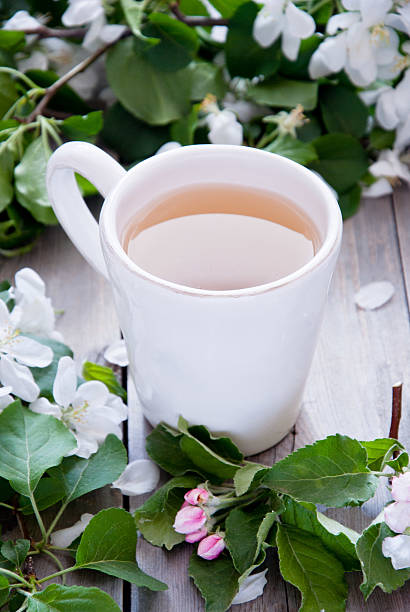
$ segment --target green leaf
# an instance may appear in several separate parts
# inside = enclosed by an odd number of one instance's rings
[[[133,116],[119,103],[115,103],[108,111],[105,117],[104,126],[102,133],[103,140],[118,153],[124,162],[139,162],[154,154],[162,145],[170,140],[169,130],[168,126],[151,126]]]
[[[67,118],[61,123],[60,127],[64,135],[71,140],[89,140],[96,136],[101,130],[103,126],[103,116],[102,111],[94,111],[86,115],[74,115]]]
[[[365,134],[367,128],[368,110],[366,106],[359,97],[356,92],[342,85],[325,85],[320,88],[319,102],[323,121],[329,133],[346,133],[359,138]]]
[[[184,500],[184,494],[187,490],[195,487],[201,480],[192,476],[175,477],[170,480],[153,494],[142,506],[137,509],[134,515],[137,526],[145,539],[155,546],[164,546],[170,551],[175,545],[184,541],[185,536],[176,532],[173,528],[175,517]]]
[[[317,154],[315,149],[312,144],[304,142],[292,137],[291,135],[285,135],[277,138],[264,149],[264,150],[281,155],[298,163],[305,165],[317,159]]]
[[[127,38],[117,43],[108,53],[106,63],[106,69],[108,81],[122,105],[131,113],[138,118],[151,124],[162,125],[178,119],[189,112],[189,99],[191,88],[191,74],[188,68],[171,73],[165,73],[158,70],[136,50],[133,39]]]
[[[310,167],[321,174],[324,179],[339,193],[343,193],[353,188],[366,171],[368,166],[368,159],[366,153],[357,139],[347,134],[327,134],[316,139],[312,143],[316,149],[319,159],[311,163]]]
[[[75,178],[78,186],[83,197],[93,196],[98,195],[98,191],[94,185],[84,177],[76,173],[75,174]]]
[[[141,570],[136,562],[136,554],[137,536],[134,519],[126,510],[119,508],[111,508],[100,512],[90,521],[83,534],[76,555],[76,567],[96,570],[115,577],[126,580],[138,586],[143,586],[155,591],[168,589],[165,584],[149,576]]]
[[[225,530],[226,534],[225,538],[227,547],[231,555],[236,570],[241,574],[247,571],[249,567],[253,565],[261,549],[262,544],[264,541],[277,516],[277,512],[271,512],[267,506],[260,506],[247,511],[241,508],[234,508],[229,514],[225,523]]]
[[[12,563],[15,568],[19,568],[25,560],[28,552],[30,548],[30,541],[26,539],[18,539],[14,542],[10,540],[5,542],[1,546],[1,552],[2,556]]]
[[[0,141],[4,141],[5,140],[9,137],[9,133],[4,131],[10,128],[15,128],[19,127],[20,123],[16,120],[12,119],[8,119],[6,120],[0,120]]]
[[[36,220],[47,225],[53,225],[58,223],[57,219],[50,205],[48,198],[45,179],[47,163],[51,153],[50,151],[45,149],[41,138],[36,138],[27,148],[24,153],[20,163],[15,167],[15,185],[16,197],[19,203],[31,213]]]
[[[248,0],[212,0],[211,4],[212,4],[223,17],[230,18],[236,11],[238,7],[242,4]]]
[[[360,185],[356,185],[348,191],[338,195],[338,201],[342,214],[344,220],[356,213],[360,205],[362,189],[361,189]]]
[[[171,140],[179,142],[182,145],[190,145],[194,143],[194,135],[198,122],[198,105],[194,105],[188,115],[178,120],[171,125],[170,132]]]
[[[163,424],[159,424],[146,438],[146,449],[150,457],[163,469],[174,476],[181,476],[187,472],[198,471],[206,480],[207,472],[202,473],[181,449],[180,445],[180,441],[182,437],[181,433],[173,431]]]
[[[236,571],[230,558],[221,556],[211,562],[201,558],[194,552],[190,559],[188,573],[201,593],[205,601],[205,612],[225,612],[229,607],[238,590],[238,583],[239,575]]]
[[[393,470],[401,472],[402,471],[404,467],[408,467],[409,463],[409,456],[407,452],[403,452],[395,459],[386,462],[386,464],[390,466]]]
[[[322,6],[314,13],[314,17],[317,24],[326,25],[333,13],[333,0],[327,0],[329,1]]]
[[[230,439],[225,437],[219,438],[215,438],[209,434],[205,427],[201,426],[196,426],[188,427],[188,424],[181,416],[178,423],[179,430],[184,434],[180,441],[180,446],[182,450],[189,458],[200,470],[209,474],[212,481],[218,482],[235,477],[235,473],[240,466],[231,461],[241,461],[242,455]]]
[[[190,99],[194,101],[201,101],[209,94],[215,95],[217,99],[222,99],[227,91],[227,86],[224,79],[222,68],[210,63],[200,61],[191,64],[188,68],[191,73],[191,86]]]
[[[145,4],[144,0],[136,1],[138,0],[120,0],[122,10],[123,10],[125,18],[133,34],[147,45],[156,45],[160,40],[156,38],[150,38],[144,35],[141,31],[141,26],[144,13]]]
[[[345,571],[359,570],[360,566],[355,549],[355,544],[360,535],[351,530],[321,514],[319,519],[316,509],[309,510],[302,505],[289,498],[286,501],[285,511],[281,513],[281,523],[295,527],[318,538],[329,553],[331,553],[341,562],[344,567]]]
[[[80,96],[67,84],[61,87],[53,97],[52,106],[53,110],[67,112],[71,114],[80,115],[87,114],[92,110],[88,104],[82,100]],[[26,72],[27,76],[40,86],[46,88],[50,86],[59,79],[59,75],[51,70],[47,70],[31,69]],[[48,9],[50,5],[48,2]]]
[[[48,468],[58,465],[66,454],[77,446],[75,438],[63,424],[52,416],[35,413],[22,406],[21,402],[17,400],[4,409],[0,416],[0,454],[2,458],[0,465],[0,476],[8,480],[16,491],[28,497],[35,489],[41,477]]]
[[[58,482],[63,485],[65,501],[68,503],[79,497],[113,482],[121,475],[127,464],[127,456],[125,448],[121,441],[113,434],[109,434],[96,453],[92,455],[87,459],[74,456],[66,457],[58,467],[53,468],[48,471],[53,480]]]
[[[237,470],[234,476],[234,483],[236,495],[239,497],[247,492],[254,482],[256,476],[258,476],[258,481],[267,473],[268,469],[266,466],[251,462],[250,462]]]
[[[348,588],[344,578],[344,568],[335,556],[330,553],[322,544],[319,538],[292,526],[278,525],[277,542],[281,573],[285,580],[297,587],[302,595],[302,602],[300,612],[339,612],[344,611]]]
[[[68,587],[56,584],[52,584],[43,591],[37,592],[28,598],[28,612],[121,612],[120,608],[108,594],[95,587],[72,586]]]
[[[5,576],[0,574],[0,607],[2,607],[7,601],[9,597],[9,582]]]
[[[310,79],[308,68],[312,55],[319,45],[322,39],[319,35],[316,34],[308,38],[300,41],[300,47],[296,60],[289,60],[282,54],[280,66],[279,70],[281,75],[292,78],[303,79]]]
[[[382,471],[386,464],[386,461],[391,458],[394,451],[399,450],[404,450],[403,445],[397,440],[390,438],[381,438],[369,441],[360,441],[361,445],[366,449],[367,455],[367,464],[369,468],[374,471]]]
[[[12,104],[16,101],[19,96],[17,91],[15,82],[10,75],[4,73],[0,73],[0,118],[8,111]]]
[[[43,225],[34,220],[30,213],[20,206],[16,201],[9,205],[1,215],[3,221],[0,221],[0,254],[7,257],[12,257],[16,255],[28,252],[32,247],[35,240],[43,230]]]
[[[24,32],[19,31],[5,30],[0,30],[0,48],[9,51],[13,53],[19,50],[24,47],[25,41],[25,36]]]
[[[6,502],[13,496],[14,492],[9,483],[7,479],[0,478],[0,502]]]
[[[50,478],[46,477],[40,480],[35,490],[34,495],[37,507],[41,511],[46,509],[52,506],[59,501],[64,498],[65,492],[64,487],[62,482],[56,481]],[[26,496],[21,496],[19,502],[21,512],[25,515],[29,515],[34,512],[30,501]]]
[[[356,545],[357,553],[361,563],[363,575],[363,581],[360,588],[366,600],[370,596],[374,589],[378,586],[386,593],[390,593],[394,590],[401,587],[406,581],[410,579],[410,569],[396,570],[392,567],[391,558],[383,556],[382,547],[382,542],[387,537],[391,537],[397,535],[384,523],[378,523],[372,525],[363,532]]]
[[[149,22],[143,29],[143,34],[160,39],[159,43],[144,50],[144,57],[158,70],[164,72],[173,72],[185,67],[192,61],[199,46],[199,39],[195,29],[163,13],[151,13],[149,16]]]
[[[112,369],[111,368],[99,365],[92,362],[86,361],[83,366],[82,375],[86,381],[97,380],[104,383],[110,392],[120,397],[125,401],[127,400],[127,395],[126,391],[119,383]]]
[[[12,183],[14,164],[13,154],[7,149],[3,149],[0,154],[0,213],[12,202],[14,195],[14,191]]]
[[[376,150],[380,150],[392,148],[394,143],[396,134],[395,130],[387,131],[379,127],[374,127],[370,133],[370,146]]]
[[[247,78],[252,78],[256,75],[260,75],[269,76],[275,73],[279,67],[281,54],[280,45],[278,40],[267,48],[261,47],[255,40],[253,36],[253,23],[260,8],[253,2],[247,2],[239,6],[235,13],[229,21],[228,35],[225,46],[226,64],[231,76],[239,76]]]
[[[335,434],[298,450],[274,465],[269,471],[262,482],[268,487],[285,493],[299,500],[335,507],[360,504],[374,495],[378,481],[377,477],[371,474],[367,467],[367,456],[365,450],[358,441],[342,435]]]
[[[53,391],[53,385],[57,373],[58,363],[61,357],[67,356],[73,357],[73,353],[67,345],[55,340],[47,338],[42,338],[27,334],[28,336],[49,347],[53,350],[53,360],[50,365],[44,368],[30,368],[34,378],[40,389],[40,395],[45,397],[54,402]]]
[[[317,82],[291,80],[280,77],[272,77],[259,84],[249,87],[247,93],[248,97],[258,104],[286,108],[293,108],[300,104],[303,106],[304,110],[313,110],[316,106],[317,102],[318,86]]]

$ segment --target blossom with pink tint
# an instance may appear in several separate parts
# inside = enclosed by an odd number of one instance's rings
[[[212,560],[218,557],[225,548],[225,543],[224,538],[217,534],[211,534],[200,541],[197,551],[198,556],[206,560]]]
[[[185,540],[186,542],[190,543],[194,543],[199,541],[206,537],[208,532],[206,528],[207,527],[203,527],[197,531],[191,533],[186,535]]]
[[[397,533],[403,533],[410,525],[410,472],[406,472],[398,476],[393,477],[392,482],[392,495],[394,502],[385,508],[384,515],[384,520],[391,529]]]
[[[173,526],[176,532],[184,534],[190,534],[197,531],[203,527],[207,519],[204,510],[197,506],[189,505],[181,508],[176,515]]]
[[[209,493],[206,489],[202,488],[195,488],[188,491],[184,496],[185,501],[192,505],[196,506],[201,503],[206,503],[209,497]]]
[[[410,471],[402,474],[392,479],[392,495],[393,499],[397,502],[410,502]]]

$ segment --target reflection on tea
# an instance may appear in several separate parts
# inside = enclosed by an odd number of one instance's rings
[[[283,278],[306,264],[313,256],[318,245],[317,232],[312,222],[296,205],[273,193],[257,189],[213,184],[209,185],[202,184],[169,193],[161,199],[153,202],[135,215],[126,229],[123,244],[128,256],[142,269],[160,278],[190,287],[208,290],[231,290],[257,286]]]

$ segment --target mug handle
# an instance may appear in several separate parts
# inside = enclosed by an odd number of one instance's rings
[[[77,249],[94,269],[108,279],[108,274],[101,247],[98,224],[92,215],[82,197],[74,175],[75,172],[83,176],[96,186],[99,191],[105,198],[126,173],[122,166],[106,153],[95,146],[84,142],[68,142],[59,147],[52,155],[48,161],[46,182],[49,197],[54,211],[61,225]]]

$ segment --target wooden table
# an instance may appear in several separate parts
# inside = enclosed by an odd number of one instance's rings
[[[409,315],[410,269],[410,190],[400,189],[393,196],[365,201],[358,214],[345,223],[342,251],[332,285],[327,310],[318,348],[307,387],[302,411],[295,428],[281,443],[257,458],[265,463],[274,462],[295,449],[336,432],[364,439],[386,436],[390,427],[391,385],[401,379],[404,383],[404,411],[399,438],[410,450],[410,338]],[[68,344],[74,348],[77,359],[97,359],[106,345],[120,336],[109,286],[82,259],[59,228],[49,228],[30,254],[10,260],[1,259],[1,278],[13,279],[14,273],[23,266],[33,267],[45,280],[55,307],[65,310],[58,325]],[[98,585],[112,595],[124,612],[201,612],[204,608],[201,599],[187,576],[186,568],[191,548],[182,546],[179,553],[168,553],[153,547],[140,538],[137,553],[141,567],[170,586],[168,591],[157,593],[132,588],[106,576],[91,572],[75,575],[76,584]],[[296,612],[300,598],[297,590],[283,581],[278,574],[276,555],[269,556],[269,580],[263,596],[252,602],[233,607],[234,612]],[[351,587],[347,608],[349,612],[364,610],[368,612],[402,612],[410,610],[410,584],[389,596],[377,589],[366,605],[358,588],[358,575],[348,575]],[[145,498],[122,499],[118,492],[107,488],[103,492],[89,495],[73,504],[64,525],[74,523],[83,512],[96,512],[105,506],[122,505],[133,512]],[[388,280],[395,286],[395,296],[386,306],[374,311],[359,311],[354,304],[354,294],[362,285],[375,280]],[[131,383],[129,389],[130,416],[126,433],[130,460],[144,456],[144,435],[149,428],[141,415]],[[359,530],[368,524],[378,510],[377,503],[367,503],[364,509],[332,511],[331,515]]]

